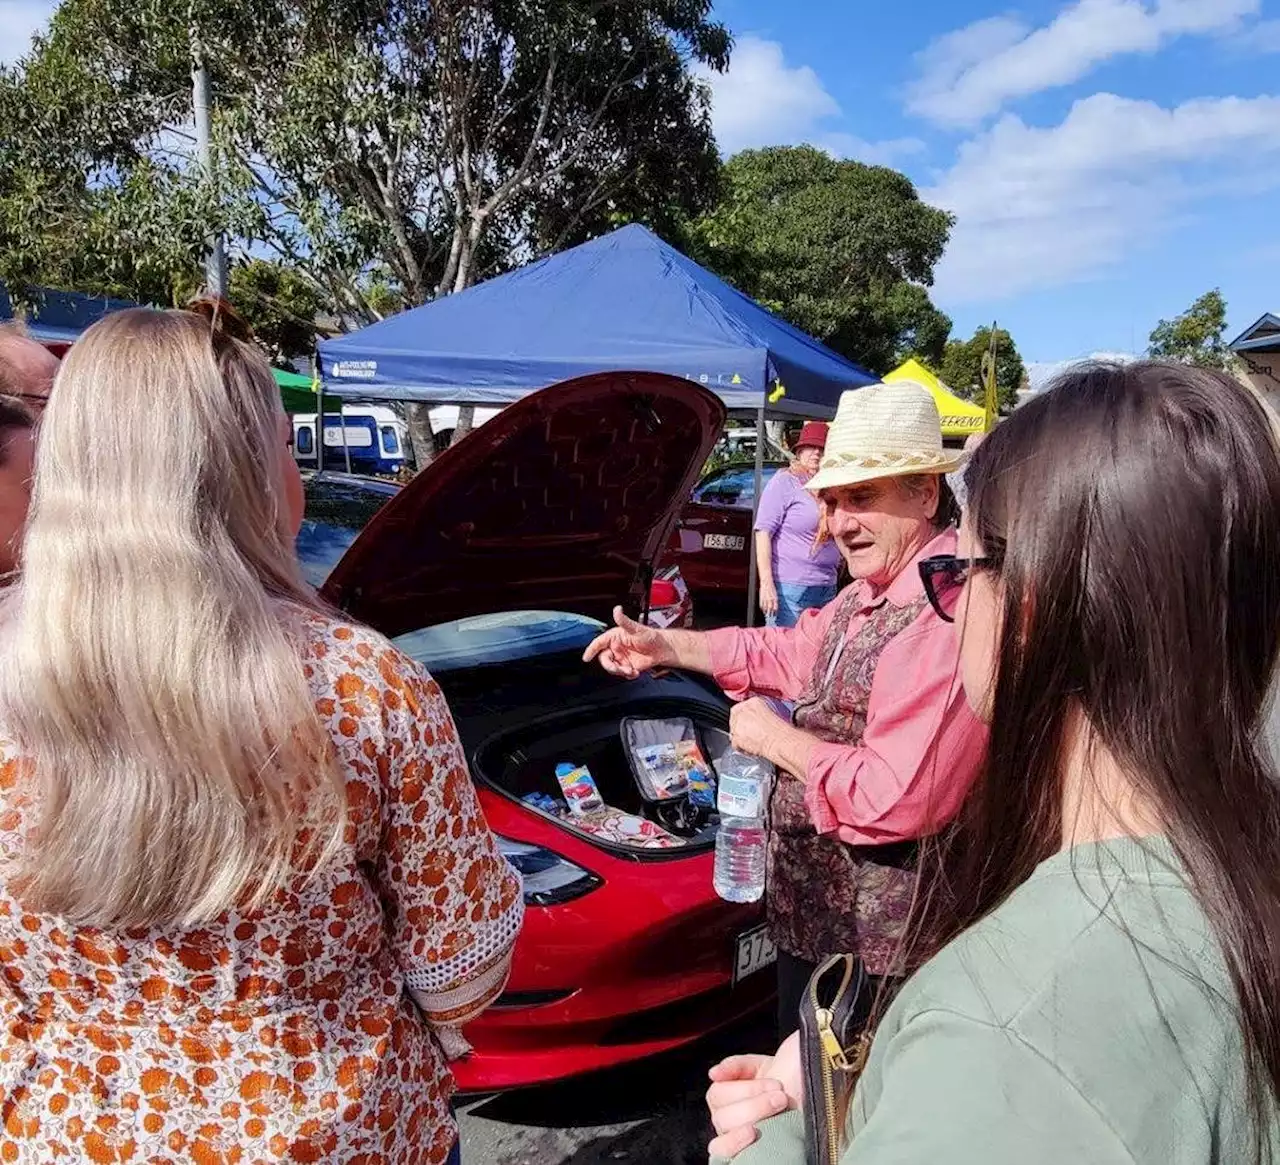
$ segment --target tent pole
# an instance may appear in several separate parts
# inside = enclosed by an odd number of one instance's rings
[[[754,525],[760,501],[763,472],[765,433],[765,408],[762,402],[757,413],[757,435],[755,451],[753,504],[751,529],[748,535],[747,544],[749,563],[747,605],[745,626],[749,628],[754,627],[757,602],[758,571],[756,553]]]
[[[317,366],[317,358],[314,354],[311,359],[313,382],[316,395],[317,423],[314,429],[316,445],[316,471],[318,475],[323,473],[324,427],[324,405],[322,385]]]
[[[339,424],[342,437],[343,450],[345,463],[345,470],[348,475],[352,473],[349,447],[347,441],[345,417],[345,410],[346,406],[344,402],[339,409]]]

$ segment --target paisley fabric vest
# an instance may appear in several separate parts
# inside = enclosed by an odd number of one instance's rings
[[[804,781],[793,774],[780,772],[771,801],[767,894],[768,916],[772,935],[783,951],[814,962],[841,951],[860,955],[871,975],[895,974],[894,958],[904,927],[914,887],[915,844],[852,848],[832,834],[818,836],[806,805]],[[863,611],[861,587],[853,586],[847,590],[820,650],[809,685],[793,713],[796,726],[827,742],[856,745],[862,740],[876,665],[886,645],[914,622],[926,605],[923,597],[901,608],[882,600],[846,641],[853,618]]]

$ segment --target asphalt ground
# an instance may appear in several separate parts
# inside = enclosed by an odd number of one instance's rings
[[[648,1165],[707,1165],[706,1146],[712,1135],[705,1108],[708,1069],[727,1054],[772,1051],[774,1022],[771,1008],[755,1018],[731,1027],[695,1045],[632,1065],[557,1084],[480,1098],[459,1098],[463,1165],[609,1165],[623,1161]]]

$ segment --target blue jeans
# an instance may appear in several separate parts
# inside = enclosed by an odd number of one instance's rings
[[[778,609],[775,615],[766,617],[766,626],[794,627],[804,610],[823,607],[835,597],[836,587],[833,583],[828,585],[801,585],[787,584],[777,585]]]
[[[446,1160],[446,1165],[461,1165],[461,1156],[460,1141],[455,1141],[449,1155]]]

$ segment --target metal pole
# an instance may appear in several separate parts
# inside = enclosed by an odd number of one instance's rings
[[[746,624],[748,628],[754,627],[757,602],[757,565],[754,524],[760,502],[763,471],[765,432],[765,408],[762,403],[757,412],[757,435],[755,451],[754,482],[751,529],[748,536],[749,564]]]
[[[207,178],[213,177],[211,134],[211,103],[209,78],[197,34],[192,33],[193,71],[193,107],[196,135],[197,159]],[[206,277],[207,289],[210,294],[224,298],[227,294],[227,269],[224,241],[220,233],[210,239],[210,248],[206,263]]]
[[[345,470],[348,475],[352,473],[351,466],[350,451],[347,441],[345,403],[339,406],[339,418],[345,464]]]
[[[315,427],[316,439],[316,470],[318,475],[323,472],[324,464],[323,456],[324,448],[324,405],[322,384],[317,367],[317,358],[313,355],[311,360],[313,383],[315,389],[317,409],[316,417],[318,422]]]

